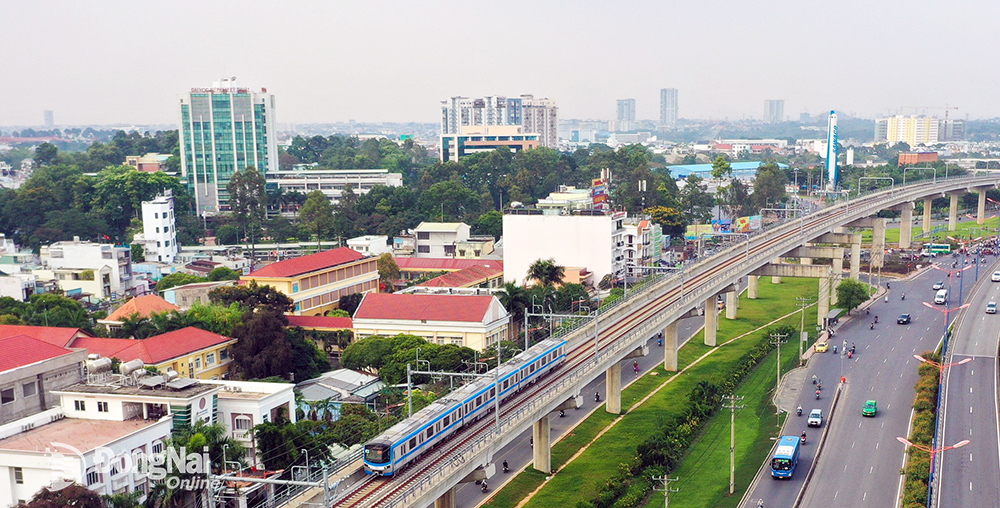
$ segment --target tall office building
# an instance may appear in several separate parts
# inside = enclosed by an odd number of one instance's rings
[[[671,129],[676,128],[678,116],[678,90],[674,88],[665,88],[660,90],[660,123],[662,127]]]
[[[617,114],[616,119],[620,122],[624,121],[631,122],[635,122],[636,118],[636,99],[619,99],[617,102]]]
[[[54,115],[53,111],[49,110],[44,110],[44,126],[47,128],[52,128],[54,125]]]
[[[767,123],[779,123],[784,121],[784,100],[765,100],[765,114],[764,121]]]
[[[555,101],[546,98],[536,99],[531,94],[523,94],[518,97],[490,96],[478,98],[454,97],[442,102],[441,131],[442,137],[452,135],[461,135],[462,127],[511,125],[523,127],[522,132],[538,135],[538,140],[543,146],[555,149],[558,145],[558,107]]]
[[[278,169],[278,155],[275,122],[275,103],[273,94],[266,93],[266,88],[254,93],[250,88],[236,87],[231,79],[214,83],[212,88],[194,88],[180,99],[181,124],[180,129],[181,175],[195,199],[197,214],[204,215],[229,210],[228,182],[234,172],[252,166],[262,173]]]

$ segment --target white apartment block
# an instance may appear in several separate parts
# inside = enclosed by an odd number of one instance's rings
[[[264,465],[256,453],[254,437],[251,429],[258,424],[269,422],[282,418],[294,423],[296,421],[294,383],[278,383],[222,380],[200,380],[200,384],[220,386],[222,390],[218,393],[217,421],[225,426],[233,438],[243,444],[247,451],[246,459],[248,464],[262,469]]]
[[[304,194],[319,190],[330,199],[331,203],[338,204],[347,187],[356,195],[366,194],[375,186],[401,187],[403,183],[402,173],[391,173],[385,169],[340,169],[336,170],[314,169],[307,170],[283,170],[268,171],[266,175],[266,183],[269,188],[278,188],[286,193],[297,192]]]
[[[518,97],[490,96],[476,98],[462,97],[453,97],[445,101],[441,101],[442,112],[441,123],[441,135],[462,135],[462,127],[473,126],[487,126],[510,125],[522,126],[524,133],[537,134],[541,146],[557,149],[558,145],[558,107],[555,101],[545,98],[536,99],[531,94],[523,94]]]
[[[470,226],[462,223],[421,222],[413,231],[415,238],[415,250],[414,257],[423,258],[443,258],[456,256],[456,243],[467,241],[470,237]]]
[[[142,202],[143,233],[135,237],[133,241],[144,246],[145,260],[172,264],[180,250],[176,238],[176,230],[174,210],[174,199],[171,191],[167,190],[164,194],[156,196],[153,200]]]
[[[388,244],[388,236],[384,235],[366,235],[349,239],[346,241],[347,247],[367,256],[378,256],[385,253],[392,253],[392,246]]]
[[[56,279],[61,289],[68,292],[77,289],[83,289],[100,298],[131,296],[135,294],[136,282],[133,278],[130,247],[81,241],[75,236],[73,241],[63,241],[40,247],[40,256],[44,269],[36,271],[38,275]]]
[[[530,265],[540,259],[553,259],[560,266],[584,267],[595,275],[591,278],[596,285],[605,275],[620,276],[626,264],[624,237],[626,213],[622,211],[511,209],[506,211],[503,220],[504,242],[504,281],[520,283],[524,282]]]

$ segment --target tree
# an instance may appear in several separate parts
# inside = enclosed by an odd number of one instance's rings
[[[495,239],[502,236],[503,214],[497,210],[490,210],[477,218],[473,225],[473,233],[481,235],[490,235]]]
[[[312,233],[316,234],[317,240],[317,249],[319,249],[320,241],[332,230],[334,223],[333,209],[328,198],[319,189],[311,192],[307,195],[306,200],[299,211],[298,216],[300,221],[309,228]]]
[[[156,287],[156,291],[160,292],[173,287],[200,282],[206,282],[205,278],[194,275],[181,272],[176,272],[165,276],[158,281]]]
[[[35,148],[34,159],[37,164],[41,166],[50,165],[54,162],[58,154],[58,150],[56,146],[47,142],[43,142]]]
[[[551,258],[546,260],[538,259],[530,265],[527,274],[527,280],[536,280],[536,282],[545,286],[553,286],[554,284],[561,283],[565,273],[565,268],[556,264],[554,259]]]
[[[262,172],[251,166],[247,166],[244,170],[235,172],[231,177],[227,187],[229,194],[229,204],[235,219],[242,228],[244,239],[249,238],[251,243],[251,256],[256,237],[265,216],[267,199],[265,191],[265,180]]]
[[[379,275],[381,289],[387,292],[392,292],[394,288],[394,283],[399,277],[400,271],[398,266],[390,253],[383,253],[377,260],[377,267]]]
[[[353,316],[360,304],[363,298],[363,295],[359,293],[353,293],[341,297],[338,302],[338,308],[346,311]]]
[[[680,205],[685,217],[686,224],[705,223],[711,218],[711,212],[715,201],[711,194],[708,193],[707,187],[702,178],[694,174],[691,174],[686,178],[684,187],[680,190]]]
[[[50,487],[41,488],[27,503],[23,502],[16,504],[17,508],[63,508],[67,507],[80,508],[104,508],[100,495],[79,484],[74,483],[66,487],[58,490]]]
[[[251,281],[249,285],[225,286],[212,289],[209,293],[209,298],[212,302],[227,306],[236,303],[246,310],[272,309],[281,314],[292,311],[293,305],[293,300],[270,285],[258,285],[256,281]]]
[[[663,233],[672,237],[681,237],[685,232],[687,224],[683,213],[674,208],[663,206],[658,206],[645,209],[645,213],[649,215],[652,221],[661,225]]]
[[[724,155],[719,155],[713,160],[711,174],[714,179],[721,180],[727,180],[732,177],[732,171],[731,165],[728,160]]]
[[[208,281],[215,281],[239,280],[240,276],[240,273],[234,270],[224,266],[219,266],[210,271],[208,275]]]
[[[233,364],[242,379],[254,379],[278,376],[289,379],[294,358],[291,343],[285,329],[289,322],[283,313],[273,308],[265,307],[253,312],[247,312],[244,323],[233,329],[233,337],[239,339],[232,349]]]
[[[215,232],[215,240],[217,245],[234,245],[240,241],[240,233],[238,228],[231,224],[225,224],[218,227]]]
[[[756,210],[753,210],[752,198],[746,185],[739,179],[732,179],[729,184],[719,189],[719,195],[718,204],[730,218],[736,218],[742,216],[753,215]]]
[[[524,287],[508,282],[503,285],[502,289],[495,294],[507,311],[511,316],[514,331],[513,336],[515,338],[519,336],[529,301],[528,293]]]
[[[140,244],[136,243],[132,243],[130,246],[131,257],[133,262],[145,262],[145,251],[144,247]]]
[[[787,198],[785,187],[787,181],[787,177],[777,164],[772,161],[762,165],[757,170],[756,177],[754,183],[754,191],[752,196],[753,202],[753,206],[757,209],[773,206],[784,202]]]
[[[859,281],[847,278],[841,281],[837,289],[837,294],[838,306],[847,310],[849,315],[851,310],[857,308],[862,304],[869,299],[869,289],[867,285]]]

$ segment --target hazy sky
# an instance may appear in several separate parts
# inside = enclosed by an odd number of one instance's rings
[[[278,123],[314,123],[341,121],[439,121],[439,101],[452,96],[532,94],[557,100],[562,118],[614,118],[616,98],[636,98],[639,119],[659,118],[659,88],[678,88],[681,118],[762,118],[765,99],[785,99],[785,116],[797,119],[802,110],[817,113],[834,108],[863,117],[895,112],[904,107],[958,106],[951,116],[977,118],[999,116],[1000,48],[995,32],[1000,15],[1000,1],[863,0],[531,1],[263,1],[7,0],[0,19],[0,125],[41,125],[44,109],[54,110],[57,124],[176,123],[178,95],[226,76],[236,76],[238,85],[267,89],[276,95]]]

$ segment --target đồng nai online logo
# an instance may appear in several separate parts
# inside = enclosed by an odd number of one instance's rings
[[[153,454],[137,453],[117,454],[109,448],[101,446],[95,449],[92,456],[92,461],[88,461],[85,455],[73,446],[63,443],[51,442],[47,450],[53,485],[58,485],[56,491],[70,484],[60,483],[67,479],[79,476],[81,462],[84,462],[84,475],[82,479],[89,486],[93,483],[90,473],[99,473],[99,482],[106,483],[128,478],[128,475],[134,475],[137,482],[146,479],[157,482],[163,482],[169,489],[180,490],[198,490],[210,487],[214,489],[220,488],[222,480],[209,480],[206,476],[211,470],[211,463],[206,446],[201,453],[188,452],[185,447],[176,448],[168,447],[162,452]],[[180,475],[192,475],[192,478],[181,478]]]

